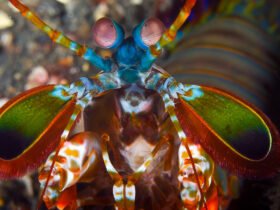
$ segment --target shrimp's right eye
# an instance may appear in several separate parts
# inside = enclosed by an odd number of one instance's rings
[[[134,28],[133,32],[133,36],[135,41],[139,47],[145,50],[146,50],[151,46],[155,44],[159,41],[165,30],[165,28],[163,24],[159,19],[155,18],[149,18]]]

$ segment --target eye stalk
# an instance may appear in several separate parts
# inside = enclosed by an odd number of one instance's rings
[[[105,17],[98,20],[93,27],[93,38],[97,45],[102,48],[109,49],[113,49],[119,46],[123,40],[124,38],[124,31],[122,27],[117,23],[109,18]]]
[[[140,24],[134,29],[133,33],[133,37],[138,46],[145,50],[149,48],[151,46],[157,43],[163,34],[165,30],[165,28],[163,24],[159,19],[155,18],[149,18]]]

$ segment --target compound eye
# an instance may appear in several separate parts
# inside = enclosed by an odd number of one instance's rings
[[[124,36],[123,31],[120,26],[111,20],[111,19],[105,17],[100,19],[95,23],[95,24],[93,28],[93,38],[96,43],[99,47],[104,48],[110,49],[115,47],[122,41],[123,37]]]
[[[140,35],[143,42],[146,46],[150,46],[156,44],[164,33],[165,28],[163,24],[159,19],[155,18],[148,18],[144,23],[142,27]]]

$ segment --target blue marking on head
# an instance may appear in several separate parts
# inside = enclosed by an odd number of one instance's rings
[[[132,37],[128,37],[130,38],[125,39],[118,49],[117,50],[113,55],[118,67],[118,72],[121,80],[124,82],[129,84],[134,83],[140,80],[140,76],[139,74],[141,71],[141,60],[143,56],[144,52],[141,48],[139,48]]]
[[[120,79],[124,82],[130,84],[139,82],[141,77],[140,74],[149,70],[154,62],[155,58],[149,51],[149,46],[146,45],[142,39],[141,33],[146,23],[148,24],[146,20],[135,27],[131,36],[122,41],[122,42],[115,50],[113,54],[113,59],[117,67],[118,74]],[[159,24],[159,28],[161,24],[156,22],[157,20],[152,19],[148,19],[149,20],[157,23],[153,24]]]
[[[129,83],[129,84],[137,82],[140,78],[139,72],[141,72],[141,60],[143,56],[144,52],[141,48],[139,48],[132,37],[128,37],[130,38],[125,39],[114,54],[113,56],[118,67],[118,71],[121,81],[122,79],[125,83]]]
[[[114,54],[115,61],[116,61],[119,66],[134,66],[139,65],[140,61],[141,58],[143,54],[143,50],[142,50],[138,47],[133,39],[133,38],[129,37],[130,38],[125,39],[123,43],[122,43]]]
[[[129,69],[121,67],[118,72],[118,74],[122,81],[128,84],[137,83],[139,81],[141,81],[140,75],[138,70],[133,68],[127,68]]]

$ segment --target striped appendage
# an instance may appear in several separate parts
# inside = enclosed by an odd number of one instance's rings
[[[205,200],[199,177],[198,173],[196,169],[195,162],[192,155],[192,152],[188,145],[190,144],[190,142],[183,130],[177,117],[174,109],[175,107],[175,105],[167,93],[161,92],[162,96],[165,106],[166,109],[169,114],[171,120],[176,130],[177,130],[178,136],[180,139],[185,148],[189,158],[189,163],[193,171],[195,182],[197,183],[198,191],[199,191],[201,196],[200,199],[205,204],[203,205],[207,208],[205,201]]]
[[[56,164],[58,159],[59,159],[60,150],[64,148],[65,146],[66,141],[69,136],[70,132],[74,126],[78,119],[82,110],[88,105],[92,98],[95,92],[91,93],[88,93],[88,92],[84,85],[82,81],[77,81],[79,82],[73,83],[69,86],[64,86],[60,85],[56,86],[51,94],[52,96],[57,97],[62,99],[74,95],[76,95],[77,99],[76,97],[75,107],[67,125],[61,135],[60,140],[60,144],[52,155],[53,160],[49,162],[48,167],[48,172],[44,178],[44,182],[40,185],[42,186],[42,191],[41,198],[38,204],[38,207],[40,207],[42,198],[43,199],[45,200],[44,196],[45,197],[49,195],[48,191],[51,191],[51,196],[49,197],[54,198],[54,197],[59,194],[53,192],[53,190],[49,190],[49,183],[53,178],[53,173],[56,173],[57,170],[53,170],[58,168],[54,165]],[[51,205],[52,204],[51,200],[54,200],[52,199],[45,201],[47,205]]]
[[[9,2],[13,5],[21,12],[22,16],[23,16],[31,22],[38,28],[49,36],[51,40],[69,49],[79,56],[90,62],[98,68],[103,70],[106,71],[110,71],[111,69],[112,62],[108,59],[104,59],[100,56],[95,53],[93,49],[90,48],[73,41],[64,35],[60,32],[51,28],[51,27],[44,22],[34,13],[26,6],[17,0],[9,0]]]
[[[180,11],[179,14],[175,20],[172,24],[165,32],[161,37],[159,41],[154,45],[150,46],[146,53],[143,57],[141,62],[141,66],[142,66],[144,70],[148,70],[156,59],[156,58],[160,56],[161,52],[161,51],[165,46],[173,41],[176,37],[177,32],[190,15],[191,11],[194,6],[196,2],[196,0],[186,0],[185,4],[184,5]]]
[[[48,208],[56,207],[61,208],[66,206],[60,206],[66,204],[61,204],[57,203],[58,200],[62,192],[67,188],[75,184],[81,177],[96,161],[96,152],[93,147],[94,142],[89,134],[85,133],[80,133],[82,134],[75,135],[70,141],[64,142],[56,158],[55,151],[50,155],[40,173],[39,180],[42,187],[44,187],[48,178],[49,174],[51,176],[43,198]],[[49,172],[54,161],[54,167],[51,173]]]
[[[191,209],[196,208],[202,204],[201,199],[201,194],[199,188],[191,162],[192,161],[186,149],[185,145],[181,142],[178,153],[179,163],[179,170],[178,179],[180,183],[181,187],[181,193],[180,195],[185,209]],[[213,181],[214,163],[199,145],[189,144],[189,147],[192,153],[192,159],[193,159],[196,171],[203,194],[204,192],[206,195]]]
[[[151,52],[154,56],[158,55],[162,48],[174,40],[176,36],[177,32],[190,15],[192,9],[196,2],[196,0],[186,0],[185,4],[184,5],[180,11],[179,14],[175,20],[170,27],[166,31],[162,36],[160,40],[155,45],[150,48]]]
[[[102,150],[102,155],[105,166],[107,171],[111,177],[114,182],[113,189],[113,194],[115,201],[115,209],[118,210],[133,210],[134,208],[135,198],[136,194],[135,185],[132,180],[128,180],[127,183],[124,183],[123,178],[118,172],[115,168],[111,162],[108,152],[107,144],[109,143],[110,139],[110,137],[106,134],[105,133],[102,137],[102,142],[101,146]]]
[[[198,174],[196,170],[195,162],[192,156],[192,152],[188,145],[191,143],[183,130],[175,112],[175,105],[171,97],[177,98],[178,96],[177,94],[183,91],[184,93],[186,88],[184,88],[183,84],[177,83],[174,78],[170,76],[163,70],[158,68],[154,65],[153,71],[149,72],[151,73],[145,77],[144,82],[147,89],[152,89],[157,91],[161,96],[163,100],[165,107],[176,130],[179,138],[186,149],[190,161],[189,163],[192,168],[199,192],[201,196],[200,199],[204,204],[207,210],[207,207],[204,198],[203,190],[202,190]]]

